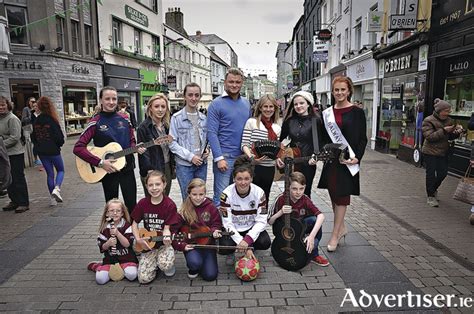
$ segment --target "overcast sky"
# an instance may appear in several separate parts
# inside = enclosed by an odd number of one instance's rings
[[[278,42],[288,42],[291,38],[294,25],[303,13],[303,0],[163,0],[163,13],[167,12],[169,7],[179,7],[184,15],[184,27],[189,35],[194,35],[198,29],[204,34],[214,33],[228,42],[232,47],[238,56],[239,67],[243,69],[246,74],[250,73],[254,75],[265,73],[276,82],[276,48]]]

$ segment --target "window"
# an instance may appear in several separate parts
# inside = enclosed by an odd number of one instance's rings
[[[349,30],[347,27],[345,30],[345,38],[344,36],[345,43],[344,50],[344,54],[347,54],[350,50],[350,43],[349,34]]]
[[[71,30],[72,46],[72,50],[74,53],[78,53],[79,51],[79,22],[77,21],[71,20]]]
[[[146,7],[156,13],[158,12],[158,5],[157,0],[135,0]]]
[[[57,43],[58,47],[62,47],[64,51],[65,49],[65,45],[64,22],[64,18],[57,16],[56,17],[56,27],[57,39]]]
[[[154,58],[157,60],[161,59],[160,58],[160,41],[159,37],[153,36],[152,37],[152,58]]]
[[[113,47],[116,48],[120,48],[120,50],[123,46],[122,41],[122,26],[120,22],[116,20],[113,20],[112,25],[113,31],[112,29],[113,43]]]
[[[209,46],[210,50],[214,52],[215,50],[215,46],[210,46],[210,48]]]
[[[6,6],[6,11],[9,27],[12,31],[10,33],[10,42],[13,44],[20,44],[27,45],[28,43],[27,32],[26,27],[22,27],[27,24],[26,8],[13,6]],[[17,28],[17,27],[21,27],[21,28]]]
[[[342,0],[338,0],[338,14],[339,16],[342,15],[342,7],[343,3],[342,5]]]
[[[89,56],[92,55],[92,45],[91,47],[92,39],[92,27],[88,25],[85,25],[84,28],[85,49],[85,55]]]
[[[340,33],[337,37],[336,50],[336,60],[338,64],[341,57],[341,36]]]
[[[369,32],[369,44],[374,45],[377,43],[377,33],[375,32]],[[378,11],[378,6],[376,3],[374,6],[370,8],[370,11],[375,12],[373,11]]]
[[[142,38],[141,31],[134,29],[134,52],[138,54],[142,54]]]
[[[354,42],[354,49],[358,50],[361,49],[361,27],[362,23],[361,18],[360,16],[356,21],[356,24],[354,28],[354,33],[355,37]]]

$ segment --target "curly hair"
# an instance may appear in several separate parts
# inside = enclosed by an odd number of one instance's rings
[[[50,97],[45,96],[41,96],[37,102],[37,107],[39,111],[43,114],[50,116],[55,122],[59,124],[59,119],[57,111],[55,106],[53,102]]]

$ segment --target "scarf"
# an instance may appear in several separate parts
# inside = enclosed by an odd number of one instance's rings
[[[262,116],[261,119],[261,121],[267,130],[268,132],[268,139],[271,140],[278,140],[278,138],[272,127],[272,123],[273,124],[271,120],[266,118]]]

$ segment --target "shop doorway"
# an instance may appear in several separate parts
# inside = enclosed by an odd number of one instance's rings
[[[27,104],[27,100],[31,97],[35,97],[36,101],[40,96],[40,80],[20,80],[10,79],[9,85],[10,87],[10,92],[12,100],[14,104],[14,108],[13,110],[14,114],[21,118],[22,110]]]

